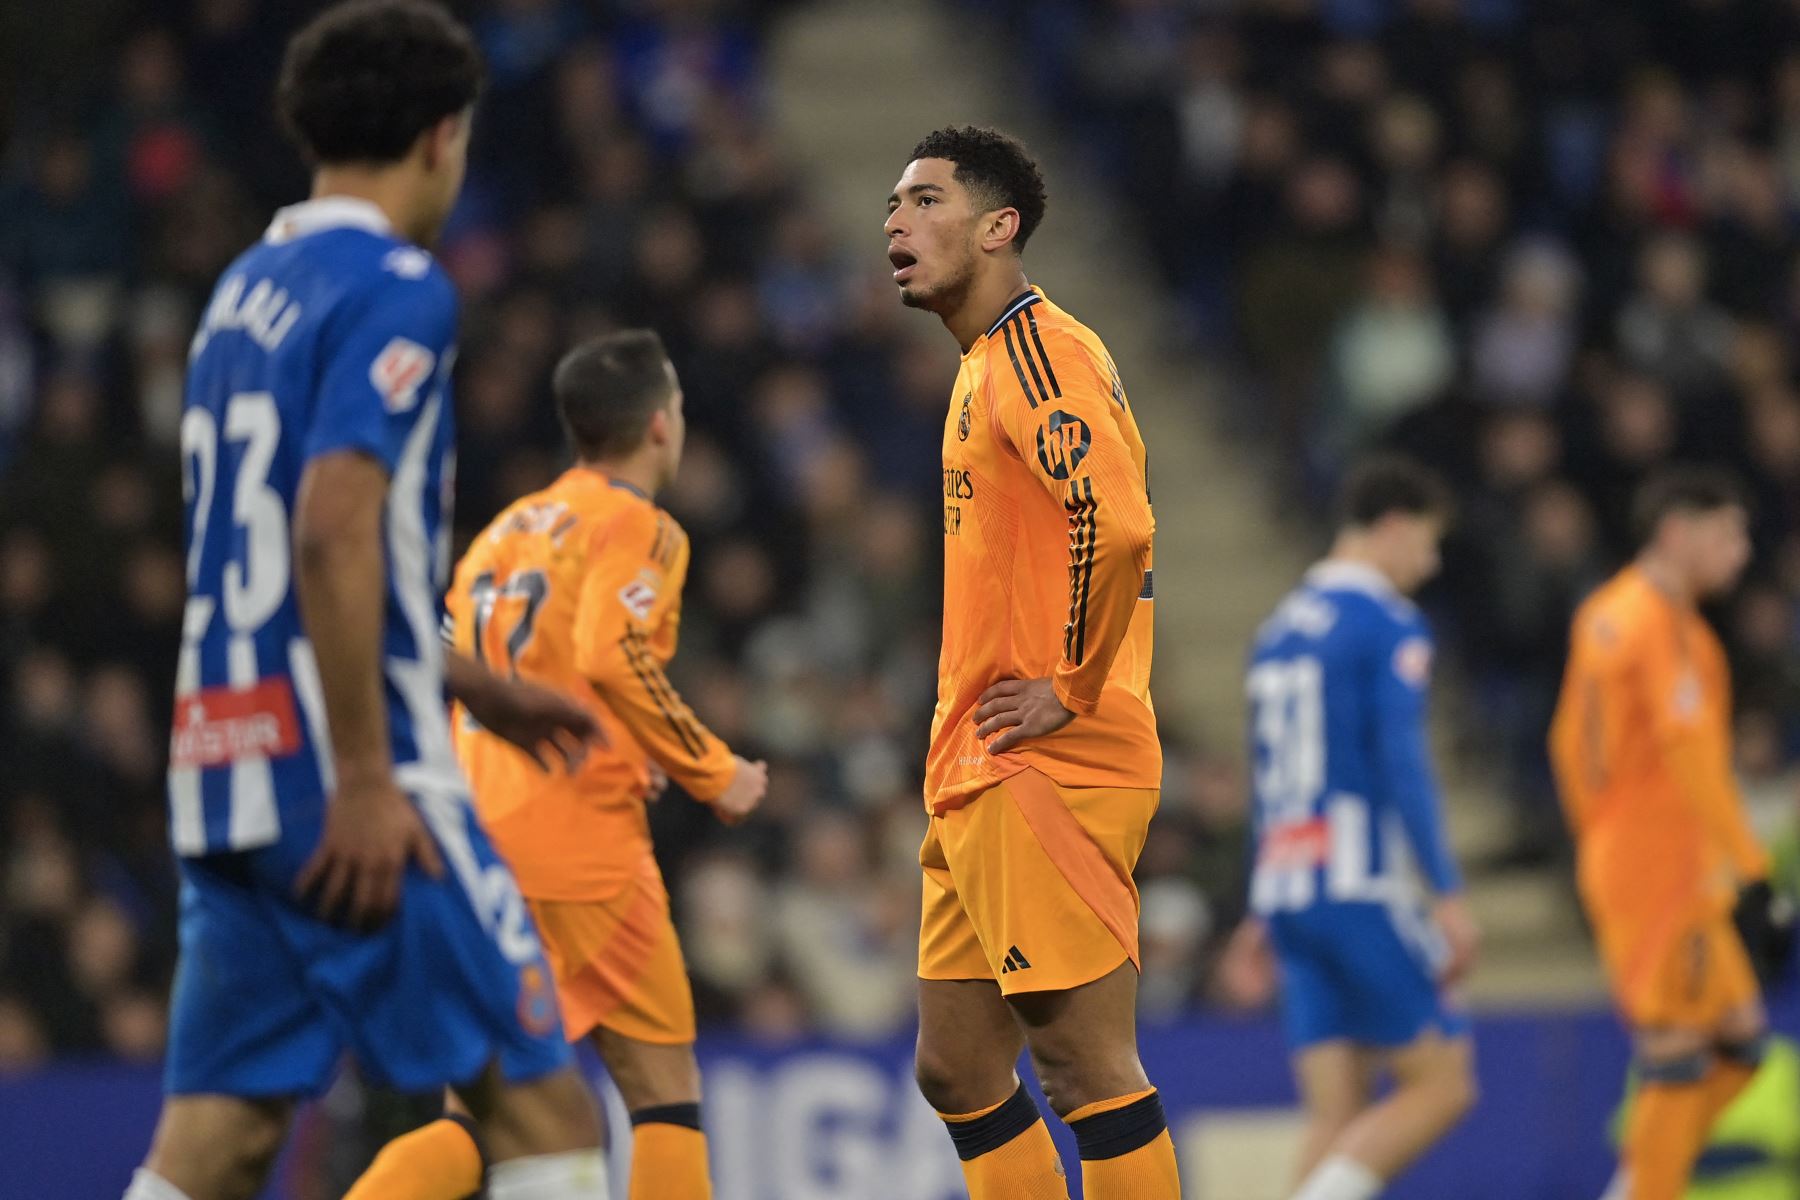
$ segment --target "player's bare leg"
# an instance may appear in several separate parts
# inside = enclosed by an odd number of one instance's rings
[[[990,980],[920,980],[920,1030],[916,1055],[916,1075],[922,1094],[945,1121],[958,1150],[972,1200],[1067,1200],[1063,1167],[1039,1112],[1017,1076],[1016,1065],[1026,1040],[998,986]]]
[[[1348,1126],[1369,1106],[1373,1098],[1378,1062],[1375,1055],[1347,1040],[1333,1040],[1310,1045],[1295,1057],[1295,1074],[1307,1123],[1295,1177],[1304,1181],[1318,1166]]]
[[[285,1099],[254,1100],[221,1095],[180,1095],[166,1099],[147,1159],[126,1194],[126,1200],[248,1200],[259,1192],[285,1138],[293,1111],[293,1103]]]
[[[706,1140],[700,1125],[701,1076],[691,1043],[660,1044],[632,1038],[601,1027],[591,1037],[623,1099],[632,1121],[633,1141],[630,1200],[707,1200],[711,1195]]]
[[[1157,1093],[1149,1082],[1137,1053],[1135,1022],[1138,974],[1129,960],[1095,981],[1064,991],[1021,993],[1008,999],[1022,1027],[1049,1104],[1075,1131],[1083,1162],[1084,1193],[1093,1200],[1127,1196],[1135,1200],[1159,1200],[1180,1195],[1175,1156]]]
[[[1295,1193],[1295,1200],[1372,1200],[1385,1184],[1452,1129],[1474,1105],[1476,1098],[1472,1048],[1467,1038],[1447,1038],[1434,1029],[1407,1046],[1384,1056],[1384,1064],[1394,1077],[1395,1087],[1387,1097],[1367,1108],[1348,1123]]]
[[[445,1117],[388,1143],[343,1200],[459,1200],[481,1189],[484,1179],[494,1200],[503,1200],[516,1189],[528,1197],[549,1186],[560,1189],[553,1194],[588,1200],[604,1200],[607,1194],[604,1164],[599,1149],[602,1142],[602,1122],[586,1086],[572,1067],[526,1083],[508,1085],[492,1067],[475,1083],[446,1092]]]
[[[1624,1134],[1619,1176],[1607,1194],[1625,1200],[1676,1200],[1686,1192],[1693,1168],[1718,1117],[1749,1084],[1761,1063],[1768,1022],[1761,1002],[1751,1002],[1730,1010],[1713,1033],[1673,1029],[1640,1030],[1635,1039],[1641,1085]]]

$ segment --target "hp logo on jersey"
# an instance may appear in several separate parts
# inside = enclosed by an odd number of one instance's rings
[[[1044,472],[1055,480],[1067,480],[1080,466],[1091,446],[1091,433],[1086,424],[1077,417],[1060,410],[1050,412],[1045,424],[1037,431],[1037,455]]]

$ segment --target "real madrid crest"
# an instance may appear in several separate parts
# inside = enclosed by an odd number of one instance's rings
[[[971,431],[971,413],[972,391],[964,393],[958,425],[958,432],[959,440],[966,441]]]

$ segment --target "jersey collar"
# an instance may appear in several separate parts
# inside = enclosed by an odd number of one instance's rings
[[[1385,601],[1397,601],[1410,604],[1398,591],[1387,577],[1374,567],[1363,563],[1337,559],[1325,559],[1314,565],[1306,574],[1306,583],[1316,587],[1363,592]]]
[[[1042,300],[1042,295],[1032,288],[1014,298],[1006,307],[984,336],[989,337],[1008,321],[1026,309]]]
[[[609,486],[615,489],[624,491],[641,499],[648,501],[652,498],[639,487],[625,480],[611,476],[603,476]]]
[[[309,200],[277,210],[264,236],[266,243],[279,244],[328,230],[342,228],[355,228],[382,235],[393,236],[392,225],[380,208],[370,201],[348,196],[332,195]]]
[[[610,474],[600,467],[578,463],[569,468],[570,475],[578,473],[583,477],[593,480],[613,489],[621,490],[646,501],[653,501],[651,496],[633,483]]]

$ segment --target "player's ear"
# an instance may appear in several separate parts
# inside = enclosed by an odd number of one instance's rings
[[[1019,230],[1020,220],[1018,211],[1014,208],[1006,207],[987,214],[984,219],[985,225],[982,240],[982,249],[989,251],[997,251],[1012,243]]]
[[[421,150],[426,168],[433,171],[438,170],[450,156],[463,131],[463,124],[467,117],[467,113],[457,113],[443,118],[420,134]]]
[[[655,445],[663,445],[671,441],[672,429],[670,410],[665,406],[652,411],[646,430],[646,440]]]

